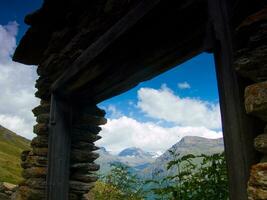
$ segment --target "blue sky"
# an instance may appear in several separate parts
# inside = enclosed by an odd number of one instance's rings
[[[212,54],[203,53],[172,69],[148,81],[140,83],[138,86],[120,95],[107,100],[98,105],[101,107],[106,108],[111,104],[117,107],[122,112],[127,115],[132,112],[138,112],[138,110],[133,110],[132,108],[137,102],[137,93],[139,89],[143,87],[147,87],[151,88],[158,89],[163,85],[161,84],[165,84],[177,95],[183,97],[198,98],[202,100],[217,103],[219,102],[218,95],[217,82],[215,72],[215,66],[213,56]],[[178,87],[178,83],[188,83],[191,87],[187,89],[182,89]],[[111,113],[107,113],[109,118]],[[144,117],[143,115],[138,117]]]
[[[99,104],[99,107],[104,108],[107,112],[108,123],[104,126],[101,134],[103,138],[96,145],[103,146],[115,153],[127,147],[135,146],[148,151],[162,152],[180,140],[182,137],[191,135],[212,138],[217,138],[222,136],[220,120],[220,113],[217,87],[213,57],[211,54],[203,53],[151,80],[142,83],[131,90],[125,93],[107,100]],[[34,97],[35,88],[34,87],[35,81],[38,77],[36,73],[36,66],[28,66],[18,63],[12,62],[11,57],[20,39],[27,29],[27,27],[23,22],[24,16],[40,7],[42,2],[41,0],[2,0],[0,4],[0,87],[1,94],[0,103],[0,124],[29,139],[35,136],[32,132],[32,127],[35,123],[35,119],[31,111],[40,101]]]

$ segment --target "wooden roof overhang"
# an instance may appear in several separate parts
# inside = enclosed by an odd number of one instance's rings
[[[73,61],[68,63],[63,73],[52,85],[52,90],[64,97],[82,97],[97,103],[128,90],[141,82],[149,79],[173,67],[198,54],[211,48],[209,28],[212,26],[208,10],[208,2],[205,0],[183,0],[179,1],[171,0],[166,0],[162,1],[158,0],[139,0],[129,7],[126,13],[105,30],[101,30],[103,34],[92,40],[79,56]],[[48,49],[53,45],[50,41],[52,37],[67,26],[71,26],[64,15],[68,14],[69,9],[62,6],[61,1],[56,1],[52,2],[47,0],[39,11],[27,17],[25,21],[29,24],[32,25],[18,46],[14,55],[14,60],[27,64],[32,64],[36,65],[40,64],[42,60],[47,59],[46,55],[53,54],[56,48]],[[80,30],[75,30],[73,34],[68,38],[63,34],[58,36],[57,40],[61,41],[57,51],[60,52],[67,48],[80,48],[74,45],[72,46],[66,45],[72,42],[73,38],[79,40],[83,35],[79,36]],[[52,67],[56,69],[59,65],[65,65],[66,60],[62,59],[57,64],[51,63]],[[236,24],[241,16],[232,15],[232,22]],[[239,1],[234,1],[235,5],[239,9],[238,5]],[[250,1],[241,3],[242,6]]]
[[[17,47],[13,60],[27,64],[39,65],[38,71],[52,83],[50,92],[64,99],[71,100],[73,104],[82,100],[89,102],[97,103],[126,91],[143,81],[147,80],[181,63],[202,52],[206,51],[215,53],[223,126],[224,137],[230,184],[230,199],[237,200],[246,200],[246,187],[251,164],[255,162],[256,158],[252,143],[255,125],[244,111],[242,90],[245,85],[235,72],[232,65],[233,61],[233,40],[235,27],[248,15],[262,5],[260,0],[156,0],[108,1],[115,2],[132,2],[124,4],[122,11],[105,16],[99,9],[105,0],[88,1],[84,0],[65,1],[61,0],[45,0],[42,8],[37,12],[27,17],[26,22],[32,25]],[[66,135],[68,124],[57,123],[59,127],[54,127],[59,139],[51,138],[49,142],[58,145]],[[60,154],[53,150],[50,154],[49,162],[52,166],[55,160],[51,153]],[[56,170],[50,169],[47,177],[55,177]],[[69,151],[69,144],[60,144],[64,147],[61,152]],[[67,177],[62,173],[61,177],[67,185]],[[69,169],[67,165],[62,167],[62,172]],[[66,184],[61,191],[68,191]],[[57,184],[63,183],[55,180]],[[62,200],[67,198],[60,196]],[[58,197],[51,197],[52,200]]]

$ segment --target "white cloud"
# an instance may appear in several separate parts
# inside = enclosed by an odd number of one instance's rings
[[[186,82],[181,82],[183,83],[178,83],[178,88],[181,89],[190,89],[191,88],[190,84]]]
[[[99,146],[103,146],[107,148],[107,149],[116,153],[120,151],[125,148],[135,146],[143,149],[147,151],[160,152],[164,152],[174,144],[178,142],[182,137],[187,136],[197,136],[209,138],[219,138],[223,136],[221,131],[216,132],[208,129],[204,127],[183,127],[177,126],[169,128],[166,128],[153,123],[148,123],[138,122],[137,120],[124,116],[117,119],[109,119],[106,125],[102,127],[104,129],[99,133],[103,138],[96,143]]]
[[[148,116],[157,119],[164,120],[169,122],[173,122],[180,126],[186,126],[205,127],[209,129],[221,129],[221,121],[219,104],[215,104],[192,98],[182,98],[175,95],[165,84],[158,90],[150,88],[141,88],[138,92],[138,102],[137,106]]]
[[[107,109],[108,113],[109,111],[112,119],[121,117],[122,116],[124,115],[116,108],[117,107],[113,105],[109,105]]]
[[[37,76],[35,67],[23,65],[12,61],[11,56],[15,50],[16,44],[16,37],[18,26],[17,22],[11,22],[4,26],[0,25],[0,92],[1,90],[0,99],[0,124],[13,131],[25,137],[29,138],[33,138],[32,127],[35,123],[35,119],[31,111],[38,103],[38,99],[34,97],[35,89],[34,87]]]

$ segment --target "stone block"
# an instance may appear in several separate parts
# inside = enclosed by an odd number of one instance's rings
[[[253,166],[252,167],[250,177],[248,184],[248,190],[247,188],[249,199],[252,200],[266,200],[267,198],[267,163],[260,163]]]
[[[47,157],[48,153],[48,148],[44,148],[34,147],[32,151],[33,153],[33,155],[41,156],[44,157],[42,156]]]
[[[98,171],[100,169],[100,165],[93,163],[74,163],[76,164],[72,164],[71,167],[72,170],[82,172],[94,171]]]
[[[46,114],[48,113],[44,114],[41,114],[37,116],[36,121],[39,123],[43,123],[48,124],[49,122],[50,114]]]
[[[31,146],[34,147],[48,147],[48,137],[46,136],[36,136],[38,137],[34,137],[31,142]]]
[[[235,59],[234,65],[236,70],[243,76],[249,78],[254,81],[257,82],[266,81],[267,79],[267,48],[266,44],[261,46],[254,49],[244,49],[239,52],[240,56],[237,56],[239,57]]]
[[[50,104],[42,104],[44,105],[40,105],[34,108],[32,111],[35,117],[36,116],[37,116],[41,114],[45,114],[50,112]]]
[[[267,121],[267,81],[259,83],[258,83],[248,86],[245,90],[245,107],[248,114],[252,114],[260,118],[265,121]]]
[[[84,151],[76,149],[72,149],[71,154],[71,161],[72,163],[79,162],[77,163],[88,162],[92,162],[98,158],[99,156],[99,154],[97,153]]]
[[[36,124],[33,128],[33,132],[37,134],[38,135],[48,135],[48,124],[43,123],[40,123]]]
[[[26,179],[33,178],[37,178],[46,177],[47,169],[48,168],[42,167],[32,167],[30,168],[24,169],[22,172],[22,176]]]

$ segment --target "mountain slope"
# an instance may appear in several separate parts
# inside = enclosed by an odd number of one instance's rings
[[[7,129],[0,125],[0,182],[4,182],[3,181],[17,184],[20,180],[22,180],[21,174],[20,159],[20,154],[22,151],[30,148],[30,141],[22,137],[17,135],[13,132]]]
[[[180,154],[180,156],[191,154],[198,155],[202,154],[206,154],[210,155],[215,153],[219,153],[223,151],[224,149],[224,145],[223,140],[222,138],[218,139],[209,139],[200,137],[192,136],[189,136],[182,138],[179,142],[172,146],[172,147],[159,157],[156,160],[153,164],[149,166],[139,173],[141,177],[151,178],[155,175],[156,177],[159,172],[163,175],[169,174],[166,171],[167,163],[173,159],[173,157],[169,151],[170,150],[176,154]],[[169,173],[173,173],[172,171]]]

